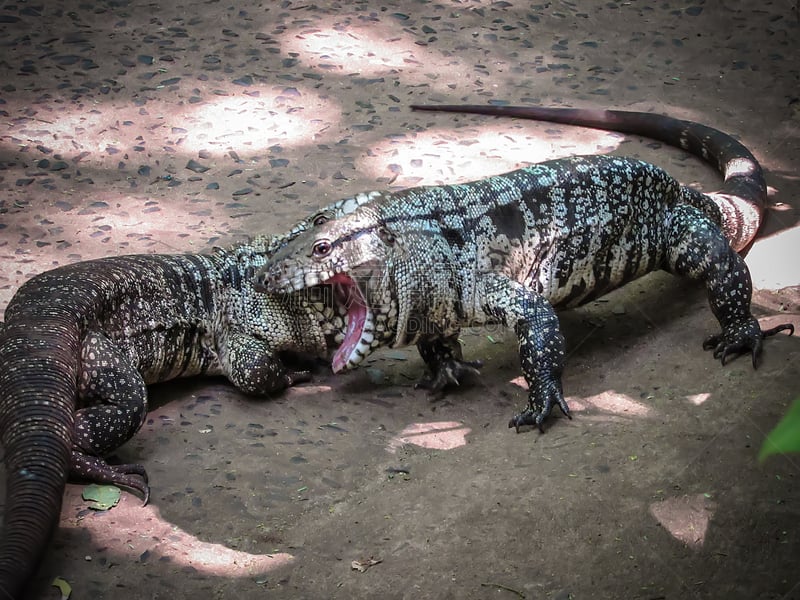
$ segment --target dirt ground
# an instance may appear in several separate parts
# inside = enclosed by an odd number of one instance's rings
[[[70,582],[73,598],[477,598],[800,599],[800,456],[756,460],[761,442],[800,391],[800,340],[782,335],[768,341],[758,371],[744,358],[722,367],[700,348],[702,338],[717,329],[702,290],[665,275],[654,275],[585,308],[561,314],[570,349],[564,385],[575,419],[552,418],[546,434],[507,430],[508,418],[525,403],[514,340],[504,331],[464,331],[465,356],[485,359],[484,375],[435,402],[412,386],[423,370],[415,349],[384,350],[355,372],[335,377],[321,367],[312,381],[266,402],[246,398],[220,379],[173,382],[151,388],[154,407],[146,425],[117,457],[146,465],[154,489],[149,507],[128,493],[107,513],[88,510],[80,485],[68,485],[60,524],[30,597],[59,598],[54,576]],[[704,2],[560,2],[391,0],[375,2],[65,0],[0,3],[0,308],[27,277],[61,263],[132,252],[196,252],[258,232],[281,232],[312,209],[357,191],[469,180],[553,157],[609,152],[639,156],[663,166],[682,181],[713,189],[718,176],[697,160],[648,140],[550,124],[409,112],[410,102],[505,102],[653,110],[703,122],[739,135],[763,163],[772,189],[767,225],[748,259],[756,288],[754,311],[765,326],[789,320],[800,327],[800,69],[798,5],[793,0]]]

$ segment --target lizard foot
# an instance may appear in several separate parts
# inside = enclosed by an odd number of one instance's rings
[[[571,420],[572,418],[568,405],[564,399],[559,385],[545,393],[544,400],[539,407],[534,398],[529,399],[529,405],[527,409],[512,417],[508,424],[509,428],[515,428],[516,433],[519,433],[521,427],[527,425],[535,426],[539,429],[540,433],[544,433],[543,423],[551,413],[554,406],[558,405],[564,415]]]
[[[118,485],[138,492],[143,498],[143,505],[148,505],[150,494],[150,488],[148,484],[148,477],[144,466],[139,464],[132,464],[110,465],[102,458],[85,454],[79,451],[73,450],[70,468],[70,477],[87,480],[97,483]]]
[[[428,390],[431,395],[438,395],[443,391],[446,386],[451,384],[458,386],[463,377],[469,375],[480,375],[480,370],[483,366],[483,362],[479,360],[473,361],[463,361],[451,358],[440,362],[434,375],[425,377],[415,385],[415,389],[423,389]]]
[[[703,343],[703,350],[713,350],[714,359],[720,359],[724,366],[728,357],[735,357],[750,352],[753,368],[757,368],[757,360],[761,352],[764,339],[776,334],[781,331],[788,330],[791,336],[794,332],[794,326],[789,323],[782,324],[765,331],[761,330],[757,320],[751,317],[748,321],[731,327],[719,334],[709,336]]]

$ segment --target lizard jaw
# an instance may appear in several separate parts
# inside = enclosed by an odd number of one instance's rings
[[[333,356],[332,369],[335,374],[356,367],[371,351],[371,345],[374,339],[374,317],[357,283],[348,275],[344,273],[338,273],[323,283],[332,284],[337,301],[345,307],[347,314],[347,322],[344,340]]]

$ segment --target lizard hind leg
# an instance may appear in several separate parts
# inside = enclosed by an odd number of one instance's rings
[[[750,274],[745,262],[730,246],[719,227],[696,209],[687,205],[680,205],[675,208],[670,235],[667,236],[666,269],[672,273],[703,282],[706,286],[711,309],[720,324],[722,331],[705,339],[703,343],[704,349],[713,351],[713,356],[724,364],[727,358],[749,353],[755,369],[765,338],[784,330],[794,331],[792,324],[783,324],[763,332],[758,322],[750,311],[752,284]]]
[[[147,392],[146,385],[141,375],[124,353],[104,335],[90,331],[84,338],[78,381],[78,393],[80,409],[76,411],[73,435],[73,446],[70,469],[71,477],[90,481],[120,485],[138,491],[147,503],[149,496],[148,480],[144,467],[136,464],[110,465],[103,458],[131,439],[144,422],[147,411]]]

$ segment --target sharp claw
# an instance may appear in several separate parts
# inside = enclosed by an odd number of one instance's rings
[[[457,386],[461,385],[460,384],[459,381],[454,373],[452,369],[448,368],[447,370],[446,368],[446,377],[448,382]]]
[[[461,361],[453,359],[440,362],[435,368],[435,372],[430,376],[423,379],[415,384],[415,389],[423,388],[434,394],[440,392],[449,385],[460,386],[460,380],[466,374],[480,375],[479,368],[484,364],[480,361]]]
[[[790,336],[794,334],[795,329],[793,324],[789,323],[785,323],[764,331],[762,333],[762,339],[776,334],[781,331],[788,330]]]
[[[527,410],[514,416],[509,422],[508,427],[510,428],[514,427],[517,434],[520,432],[520,427],[524,425],[537,425],[541,429],[540,415],[535,416],[531,409],[527,409]]]
[[[508,424],[508,428],[514,428],[516,433],[519,433],[521,427],[527,425],[534,426],[539,430],[540,434],[545,432],[544,425],[546,418],[545,413],[528,408],[523,412],[518,414],[511,418]]]
[[[712,335],[704,341],[703,348],[707,350],[713,349],[713,355],[715,359],[719,359],[724,367],[728,358],[734,358],[749,352],[751,356],[751,361],[754,369],[757,369],[758,361],[763,345],[763,340],[782,331],[789,331],[788,335],[794,335],[794,324],[788,323],[779,325],[767,330],[760,330],[758,322],[751,318],[751,322],[731,327],[719,335]]]

